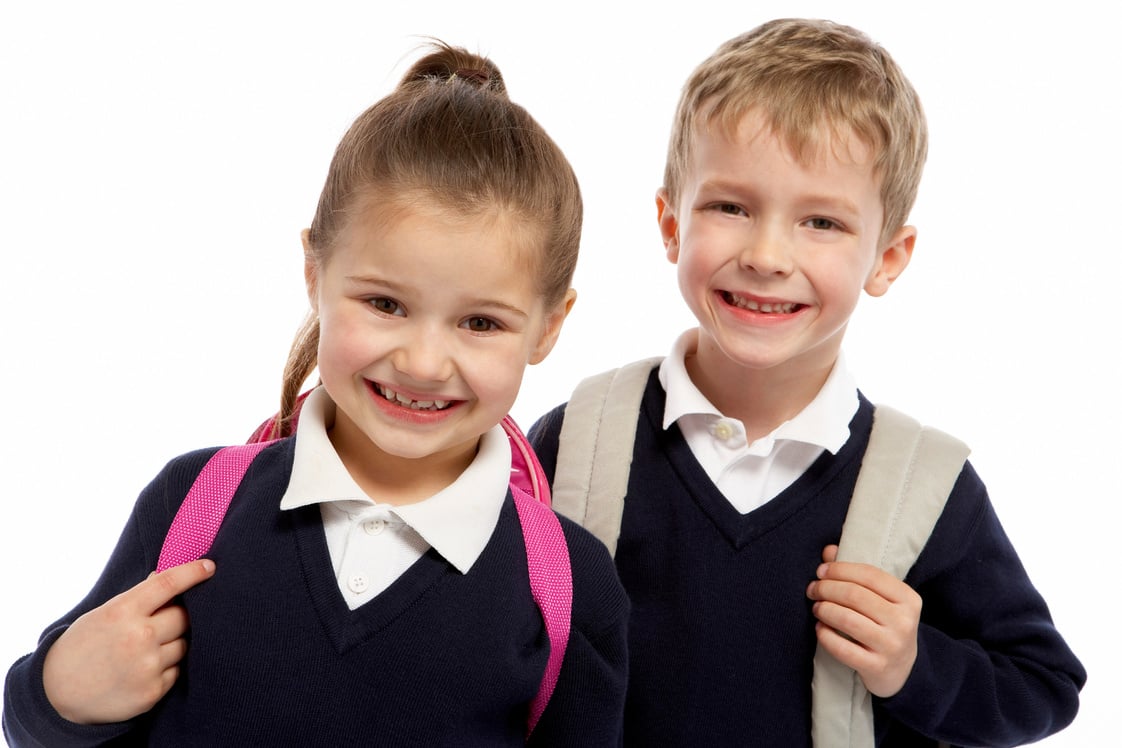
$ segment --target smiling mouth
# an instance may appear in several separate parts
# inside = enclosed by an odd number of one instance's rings
[[[792,314],[805,306],[794,302],[758,302],[727,291],[721,291],[721,295],[725,302],[733,306],[750,311],[765,314]]]
[[[402,394],[380,384],[374,383],[373,387],[376,392],[389,402],[412,410],[423,411],[441,411],[451,406],[454,401],[446,400],[413,400]]]

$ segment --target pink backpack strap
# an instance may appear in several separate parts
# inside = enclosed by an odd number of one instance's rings
[[[510,442],[512,457],[512,465],[510,482],[511,486],[520,488],[532,498],[547,506],[551,506],[551,495],[548,480],[528,440],[509,414],[501,421],[501,425],[506,433]]]
[[[567,646],[571,626],[572,574],[567,544],[558,518],[550,508],[550,488],[544,472],[526,437],[508,415],[501,423],[510,441],[512,460],[510,487],[517,511],[526,550],[531,594],[541,612],[550,645],[550,652],[539,689],[531,703],[526,735],[536,727],[556,686]],[[248,444],[223,448],[213,455],[196,479],[174,519],[160,555],[157,571],[199,558],[209,550],[235,492],[247,469],[261,449],[275,441],[273,419],[268,419],[254,431]],[[298,401],[297,412],[305,397],[305,392]],[[290,426],[294,430],[297,419],[295,415]]]
[[[273,442],[269,441],[223,448],[214,454],[200,472],[176,514],[165,538],[156,568],[156,572],[200,558],[209,550],[222,522],[230,502],[250,464],[262,449]]]
[[[533,730],[545,709],[556,685],[567,646],[571,626],[572,580],[570,559],[563,531],[556,515],[549,507],[549,487],[543,470],[527,439],[509,416],[501,422],[511,442],[512,462],[510,486],[518,514],[527,555],[531,593],[542,614],[550,646],[550,653],[539,690],[530,706],[527,735]]]
[[[531,593],[542,614],[550,646],[549,656],[540,687],[530,706],[527,735],[533,730],[544,711],[558,680],[569,636],[571,623],[572,583],[570,560],[563,531],[553,511],[518,487],[513,486],[511,491],[517,509],[526,549]]]

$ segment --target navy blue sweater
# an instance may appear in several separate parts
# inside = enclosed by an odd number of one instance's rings
[[[851,436],[836,456],[825,453],[794,484],[760,508],[741,516],[722,495],[693,456],[678,428],[661,429],[665,398],[655,370],[648,381],[640,416],[615,563],[632,602],[630,637],[631,668],[625,715],[624,743],[629,746],[809,746],[812,661],[816,643],[811,605],[805,594],[826,545],[837,541],[871,428],[873,407],[864,397],[850,425]],[[1054,627],[1045,603],[1034,588],[995,515],[982,482],[967,463],[928,544],[906,580],[923,598],[917,662],[903,689],[890,699],[874,699],[875,728],[879,746],[925,746],[935,737],[953,744],[1001,746],[1025,743],[1063,728],[1074,718],[1086,672]],[[548,475],[554,472],[563,406],[544,416],[529,433]]]
[[[208,556],[217,562],[216,576],[183,595],[191,623],[189,650],[179,681],[152,712],[128,723],[82,727],[63,720],[46,700],[41,681],[44,652],[76,617],[143,579],[153,567],[174,513],[212,450],[192,453],[172,461],[141,495],[103,575],[85,600],[45,632],[37,650],[11,667],[5,686],[3,729],[12,746],[154,745],[159,746],[523,746],[528,706],[540,683],[549,648],[541,616],[531,597],[524,546],[514,505],[509,495],[492,538],[470,572],[462,575],[432,549],[376,599],[351,612],[338,591],[317,506],[283,513],[278,507],[292,466],[292,439],[264,449],[247,474]],[[582,529],[563,519],[572,562],[574,590],[572,632],[556,689],[529,745],[592,746],[616,744],[621,723],[627,663],[626,642],[627,600],[605,548]]]

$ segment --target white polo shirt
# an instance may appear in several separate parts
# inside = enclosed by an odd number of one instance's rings
[[[501,426],[497,425],[482,436],[476,458],[454,482],[426,500],[402,506],[374,502],[359,487],[340,460],[327,435],[335,420],[335,405],[322,387],[317,387],[302,405],[296,433],[295,456],[289,485],[279,505],[283,511],[319,503],[329,552],[342,596],[352,611],[385,589],[432,547],[458,570],[465,574],[479,557],[495,529],[509,483],[511,460],[509,441]]]
[[[690,449],[714,484],[740,513],[748,513],[776,496],[795,481],[825,451],[836,454],[849,437],[849,423],[859,407],[856,383],[840,355],[819,393],[803,410],[767,435],[748,444],[743,423],[720,413],[697,388],[689,377],[685,364],[685,357],[696,352],[699,331],[692,329],[682,334],[660,366],[659,379],[666,393],[666,405],[663,422],[664,430],[677,422]]]

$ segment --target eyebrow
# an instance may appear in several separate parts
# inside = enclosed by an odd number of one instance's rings
[[[844,197],[839,197],[812,193],[798,197],[798,204],[818,207],[820,206],[830,211],[838,211],[851,215],[860,215],[860,210],[855,202]],[[707,190],[732,195],[742,195],[746,193],[750,196],[754,195],[755,191],[735,182],[721,179],[702,181],[699,185],[699,193]]]
[[[483,308],[492,308],[506,311],[519,317],[525,319],[529,319],[529,314],[520,308],[513,306],[497,300],[487,299],[472,300],[471,305]]]
[[[851,215],[860,215],[861,211],[855,203],[849,199],[843,198],[820,195],[810,195],[800,200],[800,203],[815,206],[824,206],[830,211],[836,211]]]
[[[350,275],[345,277],[346,281],[353,284],[380,286],[392,293],[417,293],[413,287],[401,285],[377,276]],[[467,305],[484,309],[494,309],[503,310],[524,319],[529,319],[529,314],[520,308],[495,299],[481,298],[468,299]]]

